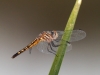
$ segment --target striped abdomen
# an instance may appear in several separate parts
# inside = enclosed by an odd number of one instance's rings
[[[38,42],[41,40],[38,39],[36,39],[24,48],[13,55],[12,58],[14,58],[22,53],[27,50],[38,44]]]
[[[44,32],[40,34],[38,38],[37,38],[32,42],[24,48],[16,53],[17,54],[15,54],[11,57],[14,58],[22,53],[27,50],[38,44],[40,41],[47,41],[49,44],[52,40],[53,42],[53,38],[51,34],[44,31]]]

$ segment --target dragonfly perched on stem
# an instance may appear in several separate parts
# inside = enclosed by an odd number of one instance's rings
[[[48,46],[48,42],[44,41],[42,41],[37,45],[37,49],[43,53],[49,54],[53,54],[51,53],[56,54],[56,53],[58,49],[59,44],[60,46],[60,41],[64,32],[65,31],[57,31],[58,36],[57,39],[56,39],[50,42],[52,43],[49,43],[51,45],[49,45]],[[65,41],[67,45],[67,51],[66,49],[67,52],[71,50],[72,50],[72,44],[70,43],[74,42],[84,39],[86,36],[86,32],[80,29],[76,29],[78,30],[73,30],[70,38],[70,41]],[[64,41],[63,39],[62,41]]]
[[[28,50],[31,52],[33,46],[37,45],[37,49],[44,53],[52,53],[56,55],[56,51],[58,47],[59,45],[60,47],[60,41],[63,34],[63,31],[43,31],[43,32],[39,34],[39,36],[24,48],[19,51],[12,56],[12,58],[15,58],[16,57],[25,51]],[[69,42],[65,41],[68,46],[69,50],[71,50],[72,46],[70,43],[71,42],[77,41],[82,39],[86,37],[86,33],[82,30],[73,30],[72,33],[71,38]]]

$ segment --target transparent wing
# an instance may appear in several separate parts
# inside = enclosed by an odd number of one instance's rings
[[[58,47],[54,47],[52,46],[52,49],[50,48],[50,46],[48,47],[48,43],[47,42],[41,42],[37,45],[37,49],[42,52],[47,54],[51,54],[52,51],[54,53],[54,51],[56,52],[58,50]],[[72,31],[71,37],[69,42],[75,42],[75,41],[78,41],[84,39],[86,37],[86,32],[82,30],[74,30]],[[62,36],[64,32],[64,31],[57,31],[58,34],[59,35],[57,39],[53,41],[55,45],[59,45],[60,44],[60,41]],[[72,50],[72,45],[66,42],[68,46],[66,51],[68,52],[69,51]],[[48,52],[51,51],[51,52]],[[49,48],[47,49],[47,48]],[[52,49],[54,49],[52,50]],[[50,50],[48,51],[48,50]],[[54,50],[54,51],[53,50]]]
[[[86,32],[82,30],[73,30],[71,35],[70,40],[69,42],[73,42],[81,40],[85,38],[86,36]],[[62,36],[64,32],[65,31],[57,31],[59,36],[57,36],[59,37],[55,40],[60,41]]]
[[[52,53],[56,53],[56,51],[58,50],[58,47],[54,47],[52,46],[52,48],[54,51],[51,50],[50,46],[48,47],[48,43],[47,42],[41,42],[37,45],[37,48],[39,51],[43,53],[46,53],[46,54],[52,54]],[[69,46],[67,47],[67,53],[68,51],[72,50],[72,45],[68,43],[67,44]],[[50,53],[49,51],[51,51]],[[49,51],[48,50],[49,49]],[[48,49],[47,48],[48,48]],[[55,51],[55,52],[54,52]]]

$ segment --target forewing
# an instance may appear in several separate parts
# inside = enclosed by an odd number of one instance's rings
[[[86,36],[86,32],[82,30],[73,30],[71,35],[70,40],[69,42],[73,42],[81,40],[85,38]],[[61,39],[64,32],[65,31],[57,31],[59,36],[58,37],[55,41],[58,41],[58,43]]]

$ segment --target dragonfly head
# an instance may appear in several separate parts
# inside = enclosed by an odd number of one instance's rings
[[[58,35],[57,31],[53,31],[55,30],[51,31],[51,36],[52,34],[53,39],[57,39]]]

